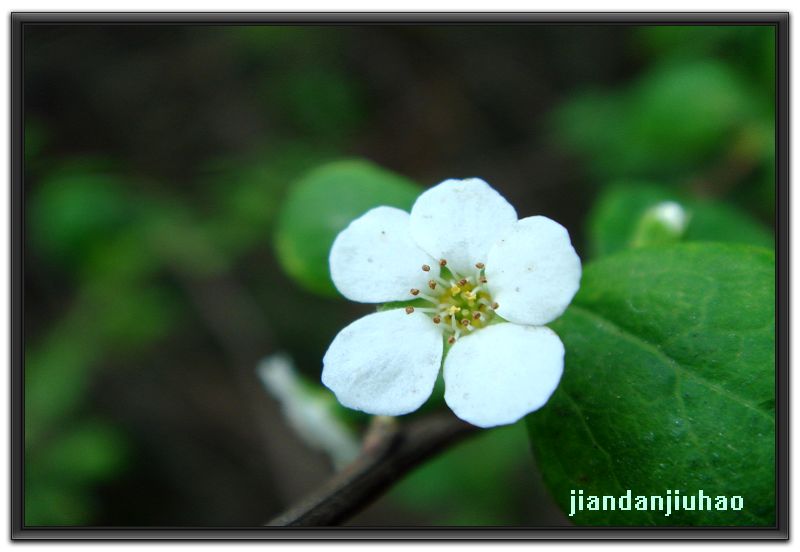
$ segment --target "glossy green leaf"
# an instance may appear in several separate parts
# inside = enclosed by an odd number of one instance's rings
[[[320,167],[305,176],[292,187],[281,211],[275,238],[275,245],[279,261],[287,273],[308,290],[324,295],[333,296],[338,295],[330,278],[328,263],[329,251],[337,234],[354,219],[376,206],[387,205],[409,210],[421,189],[409,180],[363,160],[347,160],[330,163]]]
[[[568,514],[570,510],[570,490],[583,490],[586,495],[620,495],[630,489],[633,495],[665,495],[668,489],[688,494],[743,496],[744,508],[740,511],[677,511],[666,517],[663,512],[633,511],[582,511],[570,518],[578,525],[770,525],[774,523],[775,490],[774,453],[774,256],[765,249],[723,244],[682,244],[670,247],[632,250],[586,266],[581,290],[564,316],[552,325],[565,344],[565,371],[561,384],[545,408],[527,417],[530,436],[542,473],[556,500]]]
[[[715,201],[690,198],[664,188],[645,183],[626,183],[612,186],[601,195],[589,216],[589,243],[592,256],[597,257],[621,251],[634,245],[638,228],[644,215],[653,207],[663,202],[674,201],[684,207],[689,218],[682,239],[686,241],[716,241],[741,243],[772,248],[774,242],[771,231],[764,225],[736,207]]]

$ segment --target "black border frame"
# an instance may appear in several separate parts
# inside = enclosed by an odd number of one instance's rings
[[[383,539],[445,540],[608,539],[788,539],[789,503],[789,69],[789,12],[595,12],[573,13],[549,12],[429,12],[423,13],[401,12],[274,12],[270,13],[176,12],[145,13],[141,12],[12,12],[10,17],[11,57],[11,125],[10,246],[11,280],[10,298],[11,312],[10,405],[11,464],[10,483],[11,539],[100,539],[105,540],[130,539],[173,540],[208,539],[224,540],[245,539],[311,540],[324,539],[372,540]],[[546,528],[439,528],[435,527],[347,528],[157,528],[151,527],[89,528],[24,528],[23,520],[24,427],[23,423],[24,207],[23,164],[24,127],[23,64],[23,29],[24,25],[132,24],[155,25],[328,24],[456,25],[493,23],[548,25],[608,25],[745,24],[774,26],[776,30],[776,246],[776,509],[776,526],[771,528],[659,527],[648,528],[584,527]]]

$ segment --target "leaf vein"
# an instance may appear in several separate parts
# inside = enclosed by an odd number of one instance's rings
[[[601,321],[619,336],[648,350],[661,359],[676,371],[695,379],[710,390],[729,399],[754,412],[774,422],[773,416],[768,412],[760,408],[746,399],[717,385],[700,375],[687,369],[676,360],[659,348],[645,340],[629,330],[603,316],[583,307],[573,304],[571,308],[587,316]]]

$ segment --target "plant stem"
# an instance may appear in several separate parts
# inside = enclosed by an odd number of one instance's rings
[[[269,522],[268,526],[322,527],[339,525],[363,509],[415,467],[438,452],[475,432],[478,429],[458,419],[448,412],[419,419],[405,425],[398,425],[393,418],[377,417],[368,431],[359,457],[341,471],[315,492]]]

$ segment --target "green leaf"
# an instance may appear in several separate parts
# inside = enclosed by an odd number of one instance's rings
[[[653,207],[667,201],[677,202],[685,208],[690,219],[682,240],[691,241],[711,241],[732,242],[772,248],[774,243],[772,234],[767,227],[737,208],[717,201],[693,199],[652,184],[629,182],[615,185],[607,189],[599,198],[589,216],[589,240],[591,255],[598,257],[621,251],[633,245],[643,217]]]
[[[97,508],[96,500],[92,497],[82,488],[76,488],[71,485],[62,485],[53,482],[41,483],[34,479],[26,481],[24,506],[25,526],[30,527],[75,526],[87,525],[91,523],[93,513]]]
[[[592,170],[599,175],[629,177],[656,174],[683,174],[697,164],[733,147],[757,117],[757,99],[737,73],[724,63],[710,59],[666,62],[655,65],[622,90],[590,91],[575,97],[556,110],[554,123],[560,140],[568,147],[585,156]]]
[[[363,94],[358,87],[359,80],[354,79],[342,69],[304,66],[300,69],[289,73],[276,85],[271,78],[265,82],[265,92],[273,91],[274,95],[270,100],[281,107],[281,114],[289,125],[299,131],[308,139],[322,140],[329,142],[345,140],[352,137],[354,131],[364,118],[364,107]]]
[[[33,193],[28,211],[31,242],[35,250],[60,261],[77,265],[84,261],[93,249],[115,234],[130,220],[135,210],[125,192],[123,182],[116,176],[87,162],[49,175]]]
[[[529,435],[546,482],[565,513],[570,513],[570,490],[583,489],[586,495],[620,495],[630,489],[633,495],[665,495],[668,489],[690,494],[742,496],[745,504],[741,511],[677,511],[668,517],[662,512],[632,511],[583,511],[570,518],[578,525],[771,525],[775,523],[774,374],[774,257],[770,251],[747,246],[718,244],[681,244],[670,247],[633,250],[592,263],[585,268],[582,286],[571,307],[553,326],[565,344],[565,372],[559,387],[545,408],[528,417]]]
[[[372,208],[381,205],[387,205],[409,210],[421,189],[412,182],[366,161],[358,160],[346,160],[326,164],[309,173],[293,186],[282,208],[276,230],[275,245],[278,258],[285,271],[306,289],[326,296],[336,296],[337,292],[330,278],[328,263],[329,251],[337,234],[353,220]]]
[[[88,486],[99,480],[105,480],[117,473],[125,466],[126,444],[124,438],[114,426],[99,420],[79,422],[57,435],[42,449],[28,455],[28,464],[25,469],[30,469],[34,479],[78,486]]]
[[[86,333],[79,320],[68,318],[65,325],[54,332],[40,344],[36,346],[30,345],[26,348],[24,376],[25,412],[24,418],[26,447],[34,446],[76,408],[88,390],[92,365],[98,360],[99,353],[87,344]]]
[[[192,221],[192,227],[205,226],[216,247],[228,253],[231,260],[255,247],[262,248],[266,237],[272,234],[281,201],[289,185],[312,166],[327,160],[332,156],[323,147],[287,141],[282,142],[256,148],[251,152],[237,156],[225,156],[209,160],[200,167],[200,180],[206,205],[213,206],[213,213],[203,215],[202,220]]]

